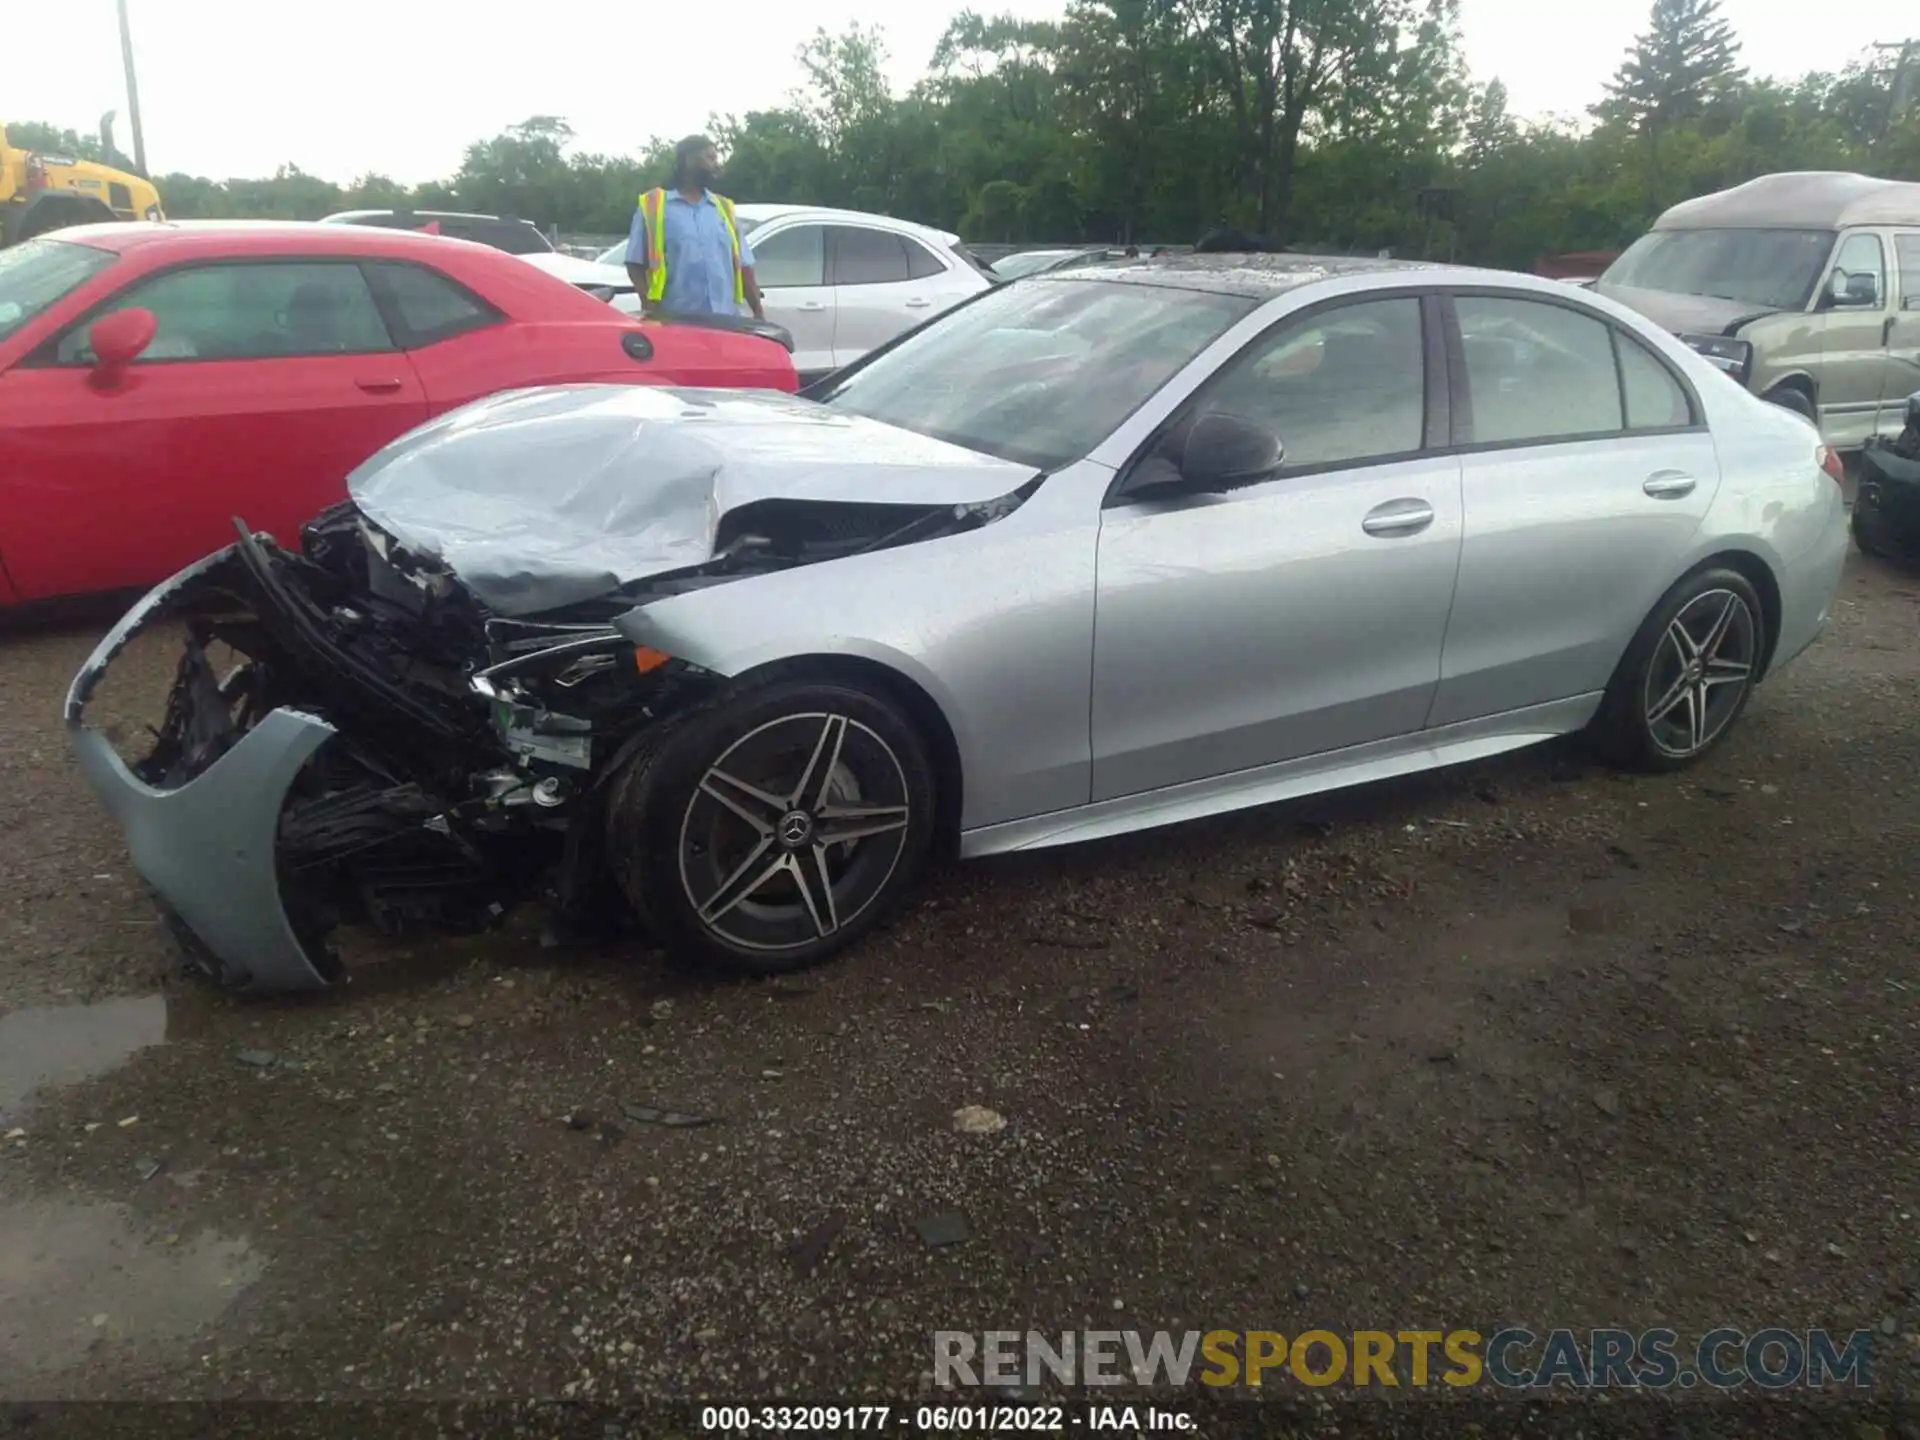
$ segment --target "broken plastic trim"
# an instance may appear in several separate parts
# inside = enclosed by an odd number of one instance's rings
[[[104,637],[69,686],[65,715],[82,773],[123,830],[134,867],[157,894],[170,922],[184,926],[217,961],[225,982],[245,991],[327,989],[336,973],[329,956],[316,960],[301,942],[281,902],[277,864],[278,827],[285,794],[304,766],[335,733],[328,721],[285,706],[271,711],[207,769],[181,786],[162,790],[137,778],[103,735],[84,724],[85,709],[107,668],[133,638],[166,619],[239,551],[237,544],[205,558],[153,589]]]

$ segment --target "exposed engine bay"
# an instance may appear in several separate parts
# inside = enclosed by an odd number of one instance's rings
[[[90,779],[127,829],[133,856],[201,967],[225,984],[248,989],[311,988],[338,980],[342,966],[327,938],[343,923],[389,932],[483,929],[530,895],[545,894],[565,930],[603,934],[635,923],[604,863],[607,785],[652,725],[734,682],[623,638],[612,622],[656,598],[980,527],[1017,507],[1032,487],[989,503],[937,506],[761,499],[721,516],[710,558],[541,615],[504,617],[480,602],[444,562],[412,553],[348,502],[308,524],[297,553],[251,533],[158,589],[120,624],[77,678],[66,708]],[[168,621],[181,624],[185,641],[164,717],[148,754],[128,765],[80,722],[91,691],[131,635]]]

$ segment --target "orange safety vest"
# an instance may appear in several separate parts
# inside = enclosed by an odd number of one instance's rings
[[[644,219],[648,241],[648,282],[645,298],[650,304],[663,300],[667,279],[667,262],[665,250],[665,211],[666,189],[657,187],[638,196],[638,207]],[[716,194],[712,197],[727,229],[732,248],[736,304],[743,304],[745,300],[744,279],[740,263],[740,242],[732,201]]]

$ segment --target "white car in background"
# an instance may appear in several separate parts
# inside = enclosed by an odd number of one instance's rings
[[[845,366],[904,331],[998,283],[960,247],[959,236],[914,223],[861,212],[781,204],[739,204],[735,211],[754,253],[756,278],[762,291],[767,319],[785,328],[794,339],[794,363],[804,383]],[[625,243],[604,251],[597,261],[625,272]]]
[[[642,310],[642,303],[624,266],[624,260],[610,263],[605,256],[590,260],[556,251],[551,253],[525,255],[520,258],[575,287],[588,291],[627,315],[638,316]],[[617,250],[624,257],[624,245]]]

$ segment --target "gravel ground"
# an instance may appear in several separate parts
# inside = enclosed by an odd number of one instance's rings
[[[1856,556],[1829,635],[1760,693],[1732,741],[1682,778],[1617,777],[1564,747],[1314,802],[946,872],[889,928],[843,961],[789,983],[709,985],[670,976],[655,957],[543,950],[532,914],[482,939],[366,949],[342,994],[301,1002],[234,1001],[181,978],[111,825],[81,785],[59,728],[58,701],[95,633],[85,626],[0,640],[0,768],[14,817],[0,859],[0,1116],[25,1133],[0,1144],[0,1397],[380,1400],[509,1397],[924,1398],[934,1329],[1356,1329],[1644,1326],[1876,1330],[1876,1395],[1920,1392],[1915,1073],[1920,1046],[1915,884],[1920,587]],[[172,656],[154,645],[123,660],[106,703],[127,727],[164,687]],[[916,1225],[944,1211],[962,1215],[968,1239],[935,1249]],[[670,1129],[627,1114],[642,1105],[714,1118],[713,1125]],[[972,1104],[1005,1117],[994,1133],[958,1133],[953,1112]]]

